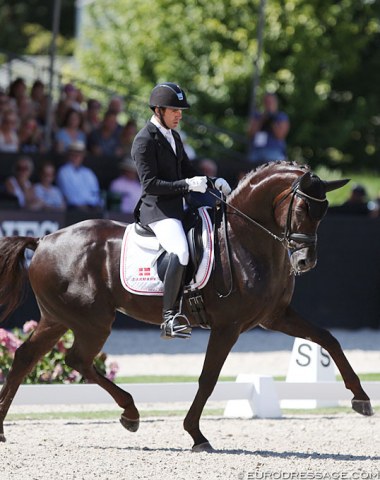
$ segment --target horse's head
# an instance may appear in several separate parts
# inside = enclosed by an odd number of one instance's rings
[[[290,187],[278,195],[274,202],[274,209],[276,221],[283,230],[284,243],[289,253],[292,270],[295,274],[300,274],[308,271],[316,265],[317,259],[316,247],[317,241],[317,229],[320,222],[326,213],[328,206],[328,201],[326,197],[326,193],[344,186],[349,180],[322,181],[318,176],[309,171],[300,175],[293,183]]]

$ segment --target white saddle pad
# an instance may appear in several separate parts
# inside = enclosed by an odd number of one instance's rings
[[[163,283],[160,279],[157,272],[157,260],[163,251],[156,237],[146,237],[139,235],[135,232],[135,225],[131,224],[127,226],[122,243],[120,262],[120,277],[123,287],[128,291],[134,294],[141,295],[154,295],[159,296],[163,295]],[[197,288],[200,289],[206,285],[211,273],[214,257],[212,224],[209,215],[207,211],[208,207],[202,207],[198,209],[202,220],[202,239],[204,251],[202,259],[195,277],[188,286],[190,290]]]

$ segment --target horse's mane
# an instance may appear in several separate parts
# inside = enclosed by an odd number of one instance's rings
[[[235,196],[240,194],[247,186],[259,183],[263,178],[266,178],[274,174],[279,172],[288,173],[299,171],[309,171],[310,169],[309,165],[299,164],[295,162],[283,161],[277,162],[272,162],[261,165],[254,169],[250,171],[241,179],[229,198],[232,200]]]

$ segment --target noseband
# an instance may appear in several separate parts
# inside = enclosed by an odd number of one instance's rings
[[[293,184],[291,188],[279,194],[274,201],[274,210],[290,196],[290,201],[287,214],[287,219],[284,231],[282,235],[278,236],[258,222],[242,212],[231,204],[227,204],[223,199],[210,192],[229,207],[234,210],[237,214],[258,227],[284,246],[284,248],[293,252],[316,245],[317,241],[317,235],[315,234],[293,233],[291,229],[294,201],[296,197],[302,198],[307,202],[309,209],[311,204],[314,202],[320,205],[324,202],[326,202],[325,208],[323,208],[323,214],[319,217],[322,218],[327,209],[327,199],[325,195],[324,198],[320,199],[309,195],[300,190],[300,183],[303,176],[300,176]]]

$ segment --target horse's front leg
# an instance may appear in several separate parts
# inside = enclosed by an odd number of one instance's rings
[[[202,451],[211,451],[212,447],[200,430],[199,423],[202,412],[207,401],[213,391],[224,363],[228,355],[239,336],[239,332],[236,327],[224,328],[219,327],[211,330],[203,368],[199,380],[199,388],[192,404],[184,420],[184,429],[190,434],[193,439],[194,443],[192,450],[197,452]]]
[[[330,354],[341,374],[344,382],[347,389],[351,390],[354,395],[352,402],[352,408],[360,414],[368,416],[373,415],[373,411],[369,398],[363,389],[360,380],[354,371],[342,350],[341,346],[337,339],[328,331],[322,328],[316,326],[308,322],[290,307],[288,307],[284,317],[268,325],[262,325],[270,329],[280,331],[289,335],[310,340],[318,344]]]

